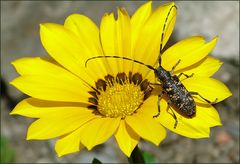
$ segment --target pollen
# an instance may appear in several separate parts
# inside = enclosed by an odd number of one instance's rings
[[[124,72],[117,74],[116,78],[110,75],[105,76],[105,79],[99,79],[96,84],[97,91],[88,92],[94,97],[89,98],[89,102],[93,104],[89,107],[96,109],[102,115],[106,117],[110,117],[114,118],[119,117],[124,118],[130,115],[138,111],[137,110],[148,96],[149,96],[152,89],[149,85],[149,83],[146,79],[142,81],[142,76],[137,73],[133,74],[130,72],[128,77]]]
[[[124,118],[128,115],[132,115],[138,108],[141,104],[142,104],[144,95],[139,86],[137,86],[132,83],[133,84],[127,83],[123,84],[123,85],[117,83],[112,86],[107,86],[106,91],[102,92],[99,97],[98,102],[98,111],[103,115],[109,117],[120,117]]]

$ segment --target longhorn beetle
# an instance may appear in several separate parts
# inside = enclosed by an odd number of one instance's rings
[[[162,44],[163,40],[164,32],[167,20],[170,13],[173,8],[177,9],[175,5],[170,8],[170,9],[165,20],[165,22],[163,26],[163,32],[161,36],[160,51],[159,59],[158,60],[159,66],[156,68],[136,60],[125,57],[117,56],[98,56],[90,58],[85,62],[85,68],[86,66],[88,61],[93,59],[100,58],[118,58],[135,62],[136,63],[143,65],[150,69],[154,71],[155,75],[160,82],[161,82],[162,88],[163,90],[159,93],[158,98],[157,105],[158,103],[158,113],[152,117],[158,117],[160,114],[160,101],[165,92],[169,99],[168,102],[168,108],[170,108],[172,112],[172,116],[174,117],[175,121],[174,128],[176,128],[178,123],[177,117],[170,106],[175,105],[180,112],[184,115],[190,118],[191,118],[195,115],[196,111],[196,104],[192,96],[193,95],[197,95],[210,104],[216,103],[217,99],[213,102],[210,102],[210,101],[206,99],[197,92],[189,92],[181,82],[179,79],[183,74],[186,78],[192,77],[193,75],[194,74],[188,75],[181,73],[177,76],[178,75],[173,75],[174,71],[174,70],[181,61],[181,59],[179,59],[177,63],[172,67],[171,71],[168,71],[164,69],[161,65]],[[159,85],[161,84],[157,84],[155,85]]]

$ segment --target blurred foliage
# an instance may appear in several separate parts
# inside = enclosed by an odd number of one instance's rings
[[[15,161],[15,153],[11,147],[9,146],[9,142],[6,137],[1,136],[1,141],[0,139],[1,146],[0,144],[1,150],[0,163],[14,163]]]
[[[155,156],[150,153],[146,151],[144,151],[143,154],[144,160],[146,164],[151,163],[157,163],[157,161],[155,157],[153,157]]]
[[[94,158],[92,162],[92,164],[102,164],[102,162],[96,158]]]

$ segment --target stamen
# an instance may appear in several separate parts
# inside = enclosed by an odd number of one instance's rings
[[[105,92],[107,84],[106,83],[104,80],[100,79],[96,82],[96,88],[99,90],[104,90]]]
[[[135,73],[132,78],[134,84],[137,85],[141,83],[142,79],[142,75],[138,73]]]
[[[149,84],[148,80],[146,78],[145,81],[144,79],[140,85],[142,91],[144,91],[148,88]]]
[[[108,75],[104,77],[105,79],[105,80],[109,83],[107,84],[112,86],[114,81],[114,77],[113,76],[108,74]]]
[[[97,94],[95,91],[89,91],[88,93],[92,95],[95,99],[98,99]]]
[[[88,97],[88,102],[92,103],[93,104],[98,105],[98,102],[96,98],[91,98],[93,97],[89,98]]]
[[[123,84],[127,78],[126,74],[124,73],[118,73],[116,77],[116,81],[121,84]]]

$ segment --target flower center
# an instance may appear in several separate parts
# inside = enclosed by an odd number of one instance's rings
[[[94,97],[89,97],[89,102],[93,104],[88,107],[90,108],[98,109],[96,110],[102,115],[108,117],[119,117],[124,118],[129,115],[132,115],[141,105],[146,98],[151,94],[152,88],[149,84],[148,79],[142,80],[142,75],[138,73],[133,74],[130,72],[128,78],[125,73],[118,73],[116,78],[110,75],[105,76],[105,80],[99,79],[96,83],[96,90],[88,92]]]
[[[109,117],[119,117],[119,116],[124,118],[127,115],[131,115],[136,110],[137,110],[143,101],[144,94],[143,93],[139,87],[133,84],[127,83],[122,85],[117,83],[112,86],[107,86],[106,91],[103,91],[100,95],[98,101],[98,111],[103,115]]]

